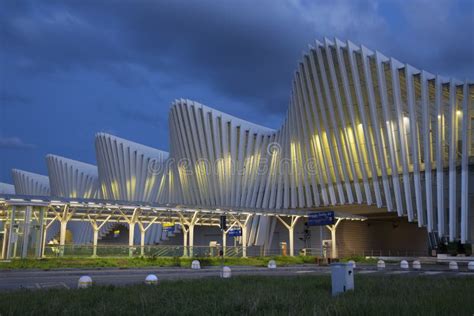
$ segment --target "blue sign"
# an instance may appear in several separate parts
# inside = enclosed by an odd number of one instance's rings
[[[308,217],[308,225],[311,226],[318,226],[331,225],[335,223],[335,216],[333,211],[326,211],[324,212],[310,213]]]
[[[235,229],[231,229],[228,233],[228,236],[233,237],[237,237],[242,236],[242,230],[239,228],[233,228]]]

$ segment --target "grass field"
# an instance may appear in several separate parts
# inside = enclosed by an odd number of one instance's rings
[[[356,290],[333,298],[331,293],[330,276],[301,276],[299,277],[237,277],[230,279],[211,278],[207,279],[175,281],[163,281],[157,286],[138,285],[127,287],[94,287],[83,290],[60,290],[20,291],[0,294],[0,315],[54,315],[58,314],[79,315],[117,315],[132,314],[149,315],[153,314],[166,315],[252,315],[257,314],[262,315],[472,315],[474,311],[474,283],[472,278],[466,278],[379,276],[356,276],[355,281]]]
[[[169,257],[157,257],[155,258],[61,258],[13,260],[9,262],[0,262],[0,270],[5,269],[44,269],[67,268],[89,268],[112,267],[128,268],[147,267],[190,267],[192,260],[197,259],[200,261],[202,266],[215,266],[221,264],[221,258],[199,258]],[[308,256],[298,256],[294,257],[284,256],[278,256],[276,257],[255,257],[245,258],[233,257],[225,258],[224,264],[229,265],[266,266],[269,260],[274,259],[278,266],[283,266],[293,264],[315,263],[315,258]],[[358,262],[362,261],[363,257],[356,261]]]

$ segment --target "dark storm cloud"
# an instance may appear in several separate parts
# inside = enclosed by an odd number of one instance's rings
[[[11,8],[10,13],[2,19],[2,35],[9,44],[6,50],[22,58],[18,65],[28,71],[49,71],[66,70],[83,67],[105,73],[125,84],[131,82],[146,83],[146,76],[135,77],[137,72],[129,71],[131,65],[139,65],[146,72],[164,74],[174,81],[190,82],[205,82],[219,93],[231,98],[247,101],[261,107],[262,111],[272,110],[283,113],[286,109],[290,91],[292,74],[301,51],[314,39],[321,36],[321,31],[331,31],[328,35],[335,35],[328,27],[317,29],[321,23],[314,23],[314,19],[322,18],[322,22],[333,19],[330,23],[340,32],[353,32],[350,21],[338,22],[338,16],[330,12],[331,7],[323,5],[311,9],[315,11],[313,18],[301,17],[302,7],[270,1],[217,2],[213,1],[140,1],[78,1],[62,2],[48,1],[42,2],[20,3],[19,8]],[[363,17],[371,13],[372,6],[362,5],[349,5],[352,13]],[[370,21],[363,26],[371,27]]]

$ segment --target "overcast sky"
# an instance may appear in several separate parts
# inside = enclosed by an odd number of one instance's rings
[[[38,1],[0,0],[0,182],[11,182],[10,169],[15,168],[46,174],[45,154],[52,153],[95,164],[94,134],[101,131],[168,151],[168,111],[173,99],[189,98],[241,118],[272,128],[278,128],[284,118],[288,103],[293,72],[307,45],[318,39],[338,37],[343,40],[349,39],[419,68],[451,77],[474,80],[474,1],[429,0],[425,1],[364,1],[360,0],[322,1],[297,0],[205,1],[162,1],[102,0]]]

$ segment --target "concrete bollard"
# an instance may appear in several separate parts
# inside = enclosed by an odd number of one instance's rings
[[[457,262],[453,261],[449,262],[449,270],[456,271],[458,270],[458,266]]]
[[[224,266],[221,272],[221,277],[224,278],[230,278],[231,276],[231,270],[228,266]]]
[[[421,268],[421,264],[420,261],[416,260],[414,261],[413,261],[412,265],[413,269],[418,270],[422,269]]]
[[[402,260],[400,263],[400,268],[403,269],[409,269],[409,265],[407,261],[406,260]]]
[[[277,266],[275,260],[270,260],[268,263],[268,268],[271,269],[276,269]]]
[[[191,265],[191,269],[201,269],[200,262],[197,260],[193,260]]]
[[[348,262],[350,265],[351,263],[354,270],[356,267],[356,262],[353,260],[349,260]]]
[[[157,285],[158,283],[158,279],[156,275],[152,274],[148,275],[145,279],[145,284],[150,285]]]
[[[383,260],[379,260],[377,263],[377,268],[378,270],[382,270],[385,269],[385,262]]]
[[[92,281],[91,277],[87,276],[81,276],[78,281],[78,288],[87,288],[91,286],[92,286]]]
[[[474,271],[474,261],[470,261],[468,264],[468,270],[473,271]]]

